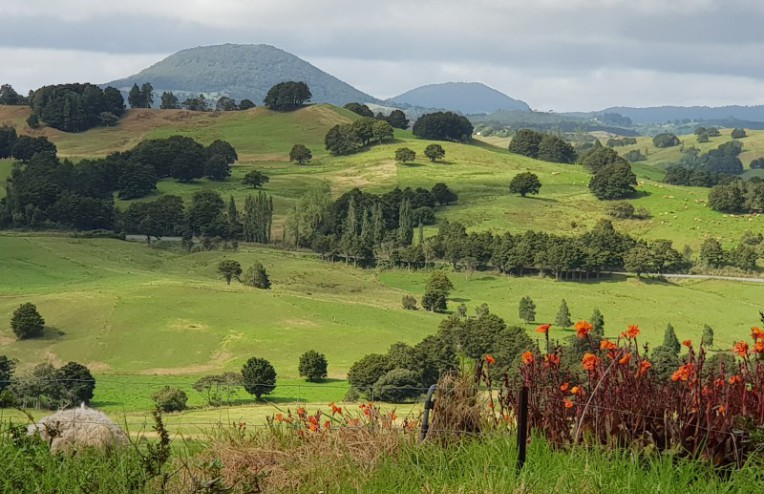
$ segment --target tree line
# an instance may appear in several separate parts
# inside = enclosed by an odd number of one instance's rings
[[[98,86],[88,83],[75,83],[44,86],[32,92],[28,99],[33,114],[28,121],[29,127],[36,128],[40,121],[51,127],[67,132],[81,132],[97,126],[108,126],[115,125],[125,110],[124,98],[118,89],[111,87],[102,89]]]

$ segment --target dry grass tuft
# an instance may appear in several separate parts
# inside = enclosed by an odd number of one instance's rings
[[[432,422],[427,436],[428,440],[446,444],[455,439],[479,435],[483,429],[485,414],[479,399],[478,389],[473,377],[468,374],[447,374],[440,379],[434,405]]]

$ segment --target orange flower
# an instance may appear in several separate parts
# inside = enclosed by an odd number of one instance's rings
[[[492,365],[496,363],[496,359],[491,355],[486,355],[484,358],[484,359],[488,365]]]
[[[494,403],[489,403],[488,406],[489,409],[494,409],[495,406]]]
[[[725,383],[724,379],[720,378],[718,378],[714,380],[714,385],[717,387],[722,387],[726,384]]]
[[[686,346],[688,348],[692,348],[692,341],[689,339],[682,341],[682,345]]]
[[[580,387],[576,386],[574,386],[571,390],[571,394],[576,395],[578,395],[582,393],[582,389]]]
[[[579,321],[574,325],[578,338],[582,339],[588,336],[593,328],[592,324],[587,321]]]
[[[614,342],[607,340],[603,339],[600,344],[600,350],[614,350],[618,347],[617,346]]]
[[[650,362],[646,360],[642,360],[640,363],[639,368],[637,372],[637,376],[640,377],[646,375],[649,370],[652,366]]]
[[[555,354],[549,354],[544,357],[545,364],[546,366],[555,365],[555,366],[560,364],[560,359],[559,355]]]
[[[522,361],[525,365],[529,365],[533,363],[534,361],[534,356],[532,352],[528,351],[527,351],[523,353],[521,357]]]
[[[590,353],[586,353],[582,360],[582,365],[585,370],[590,371],[594,371],[599,361],[599,360],[595,355]]]
[[[334,415],[338,412],[341,416],[343,413],[343,411],[341,407],[336,406],[334,402],[333,402],[329,404],[332,409],[332,415]]]
[[[629,325],[627,331],[624,333],[627,338],[631,339],[635,339],[640,333],[640,331],[637,325]]]
[[[755,352],[760,354],[764,353],[764,339],[761,339],[757,340],[754,346],[754,350]]]
[[[318,425],[318,418],[315,416],[311,416],[308,418],[308,422],[312,424]]]
[[[567,409],[573,408],[574,404],[571,400],[566,399],[565,401],[564,399],[564,404],[565,408],[569,408]]]
[[[722,405],[718,407],[718,413],[723,416],[726,416],[726,406]]]
[[[543,325],[539,325],[536,329],[536,332],[540,333],[547,334],[551,326],[550,324],[541,324]]]
[[[741,376],[737,375],[734,375],[730,377],[728,381],[730,385],[740,384],[742,381],[742,380]]]
[[[306,413],[305,409],[301,407],[298,407],[296,411],[297,415],[301,417],[302,417],[307,414]]]
[[[761,329],[757,327],[752,327],[752,336],[754,340],[764,340],[764,330]]]
[[[563,392],[566,392],[569,388],[570,387],[569,383],[565,383],[560,386],[560,390]]]
[[[323,425],[323,426],[325,429],[329,429],[331,425],[330,422],[331,421],[326,421]]]
[[[284,420],[283,414],[279,413],[278,412],[275,416],[275,420],[280,423],[281,422],[285,421]]]
[[[695,364],[686,364],[677,369],[672,376],[672,381],[687,381],[694,375],[695,369]]]
[[[619,360],[619,364],[623,365],[627,365],[630,361],[632,357],[631,353],[627,353]]]
[[[318,428],[318,425],[313,423],[309,423],[308,425],[308,429],[312,432],[317,432]]]
[[[737,355],[743,358],[747,357],[749,351],[749,347],[747,343],[742,341],[740,342],[735,343],[733,350]]]

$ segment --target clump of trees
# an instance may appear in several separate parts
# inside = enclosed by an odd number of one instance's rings
[[[123,114],[125,109],[124,100],[119,90],[110,86],[104,89],[89,83],[81,83],[44,86],[31,93],[29,102],[33,113],[43,122],[49,126],[65,132],[81,132],[99,126],[114,125]]]
[[[575,150],[572,145],[559,137],[552,134],[538,132],[530,129],[520,129],[511,139],[508,150],[513,153],[544,161],[562,163],[575,163],[577,156]]]
[[[329,129],[325,137],[325,147],[332,155],[348,155],[359,151],[373,144],[379,144],[389,141],[393,139],[393,128],[388,122],[372,118],[363,117],[350,124],[339,124]]]
[[[732,176],[742,173],[744,168],[739,156],[742,151],[742,144],[738,141],[729,141],[706,153],[701,153],[696,147],[690,147],[685,149],[679,162],[667,168],[667,174],[664,180],[668,183],[680,185],[690,185],[710,187],[730,181]]]
[[[594,174],[590,181],[588,186],[591,192],[600,200],[612,200],[628,198],[633,196],[636,192],[637,179],[629,164],[624,162],[606,165]]]
[[[636,138],[632,137],[624,137],[622,138],[609,138],[606,142],[606,147],[619,147],[633,145],[637,144]]]
[[[473,133],[473,127],[469,120],[465,117],[451,112],[436,112],[423,115],[414,123],[412,131],[415,136],[425,139],[442,140],[461,142],[469,142]]]
[[[27,104],[27,99],[23,96],[18,94],[13,87],[9,84],[2,84],[0,87],[0,105],[23,105]]]
[[[748,181],[736,180],[715,186],[709,191],[708,198],[708,205],[713,209],[720,212],[729,213],[757,213],[764,212],[764,181],[758,178],[754,178]]]
[[[343,109],[344,108],[363,117],[372,118],[374,117],[374,113],[372,111],[367,105],[356,102],[352,102],[344,105]]]
[[[265,106],[274,111],[289,111],[294,110],[302,106],[311,99],[312,95],[308,86],[305,82],[299,81],[285,81],[277,84],[270,88],[264,100]]]
[[[96,382],[89,369],[85,366],[76,362],[69,362],[58,369],[48,362],[37,365],[30,370],[20,375],[15,374],[16,361],[9,359],[5,356],[0,356],[0,406],[14,406],[53,409],[78,406],[82,403],[88,404],[93,398]]]
[[[660,148],[666,148],[676,146],[680,144],[681,142],[676,135],[667,132],[665,133],[660,133],[653,137],[653,143],[655,147]]]

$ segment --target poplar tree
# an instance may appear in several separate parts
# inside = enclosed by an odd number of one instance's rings
[[[570,318],[570,314],[568,306],[566,300],[562,299],[554,324],[565,329],[572,326],[572,322]]]
[[[409,199],[405,199],[400,203],[399,216],[398,240],[401,245],[411,245],[413,238],[413,214]]]

